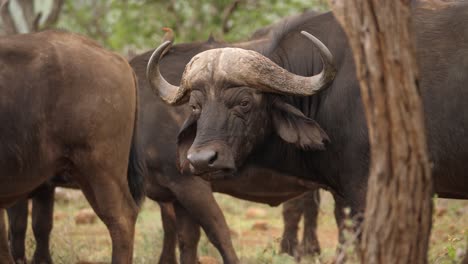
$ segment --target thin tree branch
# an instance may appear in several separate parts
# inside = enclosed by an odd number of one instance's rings
[[[10,1],[8,0],[3,0],[0,4],[0,17],[2,21],[3,30],[4,34],[9,35],[18,33],[18,30],[15,24],[10,12],[9,11],[9,5]]]
[[[42,12],[39,12],[36,16],[33,22],[33,23],[32,27],[34,32],[39,31],[40,27],[40,21],[42,17]]]
[[[36,18],[36,16],[34,10],[34,5],[33,0],[17,0],[23,14],[24,22],[25,20],[28,32],[32,32],[37,30],[34,26]]]
[[[240,0],[234,0],[231,4],[224,9],[223,13],[222,26],[222,30],[223,34],[225,34],[229,32],[231,28],[228,23],[230,18],[237,8],[240,2]]]
[[[175,7],[177,1],[175,0],[171,0],[168,6],[167,10],[172,13],[174,14],[175,21],[175,25],[173,28],[173,30],[175,30],[178,32],[179,29],[183,27],[183,22],[180,15],[177,14],[177,11]]]
[[[64,0],[54,0],[52,8],[42,27],[44,29],[48,29],[55,25],[57,22],[59,18],[64,2]]]
[[[103,17],[109,10],[109,5],[105,3],[100,4],[100,1],[95,0],[94,3],[95,8],[94,9],[94,14],[92,19],[90,22],[95,31],[94,32],[96,37],[100,38],[102,42],[102,43],[106,43],[109,36],[108,32],[101,26],[101,17]]]

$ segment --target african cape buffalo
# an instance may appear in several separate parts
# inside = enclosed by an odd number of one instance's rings
[[[178,161],[180,167],[211,181],[223,178],[237,178],[239,174],[253,166],[265,168],[319,184],[343,198],[346,204],[351,207],[351,214],[356,215],[364,210],[369,161],[369,147],[367,127],[360,96],[359,83],[356,78],[354,60],[344,32],[331,12],[303,20],[277,33],[272,41],[259,48],[256,52],[233,48],[214,49],[198,54],[188,63],[179,86],[167,83],[158,71],[164,67],[158,64],[160,55],[171,43],[162,44],[154,53],[148,65],[149,82],[162,99],[169,104],[180,105],[187,102],[193,112],[186,120],[178,136]],[[468,42],[464,41],[468,36],[468,3],[435,11],[420,9],[413,10],[413,23],[421,78],[419,83],[425,111],[426,130],[430,155],[433,165],[434,189],[440,197],[468,199],[468,179],[465,175],[468,157],[468,138],[464,133],[468,128],[468,88]],[[300,31],[312,33],[306,37]]]
[[[139,150],[136,137],[137,99],[136,78],[131,68],[125,59],[100,47],[97,43],[79,35],[60,31],[45,31],[40,33],[15,35],[0,38],[0,119],[3,127],[0,133],[0,168],[2,172],[0,179],[0,208],[4,208],[22,198],[49,179],[57,175],[68,175],[78,182],[86,197],[98,215],[106,225],[110,233],[112,241],[112,263],[132,263],[134,227],[140,202],[144,196],[143,182],[145,171],[138,154]]]
[[[176,166],[176,136],[183,121],[189,114],[185,107],[180,107],[172,109],[166,105],[154,94],[145,78],[146,66],[152,51],[133,58],[131,64],[139,78],[141,113],[140,123],[142,128],[140,137],[145,148],[145,153],[149,174],[147,188],[147,197],[157,201],[173,202],[178,221],[170,223],[175,219],[162,215],[164,225],[171,226],[178,225],[179,240],[181,255],[181,262],[191,263],[196,260],[196,252],[199,235],[199,225],[201,225],[212,243],[217,247],[226,263],[236,263],[237,259],[230,238],[230,234],[222,213],[212,195],[212,191],[229,194],[238,198],[275,205],[301,194],[308,190],[301,181],[292,178],[284,181],[279,175],[268,170],[252,169],[244,172],[240,180],[222,180],[209,183],[197,177],[192,177],[188,174],[182,175]],[[178,44],[168,50],[161,63],[167,66],[162,73],[170,82],[176,83],[180,80],[184,67],[191,58],[200,52],[210,49],[235,45],[245,47],[258,44],[262,40],[233,44],[220,43],[210,39],[205,43]],[[247,184],[254,174],[263,174],[265,181],[253,181],[262,183],[257,186]],[[165,240],[175,241],[169,238],[169,232],[165,232]],[[274,188],[277,192],[270,192]],[[273,184],[268,185],[263,182]]]

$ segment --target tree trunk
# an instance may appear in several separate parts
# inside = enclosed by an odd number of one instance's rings
[[[427,253],[431,226],[432,206],[432,190],[431,173],[428,160],[423,115],[423,110],[418,88],[418,72],[411,30],[410,0],[393,1],[383,0],[331,0],[332,6],[349,39],[352,48],[369,130],[371,158],[363,233],[361,244],[362,263],[427,263]]]

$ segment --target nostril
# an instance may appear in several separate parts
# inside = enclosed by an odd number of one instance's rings
[[[218,157],[218,155],[216,151],[209,149],[204,149],[200,150],[188,153],[187,158],[193,167],[199,169],[205,169],[208,167],[212,167],[216,161]]]
[[[212,166],[217,159],[218,154],[216,153],[218,152],[214,152],[211,158],[209,159],[208,164],[210,166]]]

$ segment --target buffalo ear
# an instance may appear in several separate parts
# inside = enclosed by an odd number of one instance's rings
[[[177,167],[181,173],[188,172],[189,170],[189,162],[187,158],[187,153],[191,146],[195,138],[197,129],[197,121],[196,117],[192,114],[184,123],[179,132],[177,139]]]
[[[285,141],[303,149],[310,149],[321,150],[325,149],[324,143],[330,140],[328,136],[321,128],[318,123],[304,115],[301,111],[289,104],[279,99],[274,101],[272,109],[272,122],[277,134]]]

